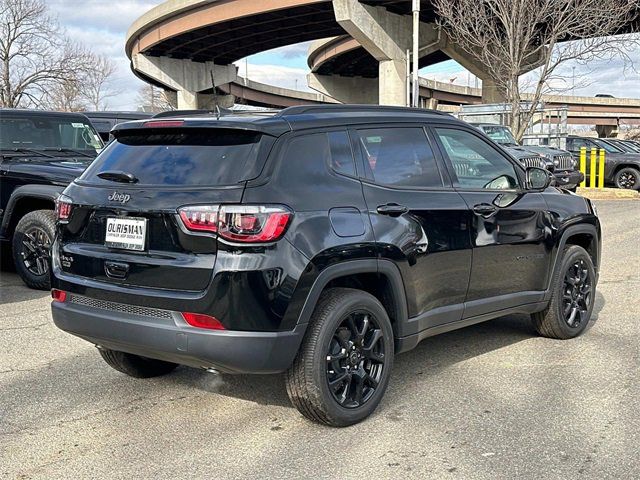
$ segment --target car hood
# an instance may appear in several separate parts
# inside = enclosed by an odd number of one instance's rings
[[[70,156],[49,158],[34,156],[24,156],[5,156],[2,162],[2,167],[13,175],[22,177],[26,179],[32,178],[34,179],[43,178],[54,183],[67,184],[82,174],[82,173],[91,163],[94,159],[93,158],[78,156]]]
[[[548,157],[552,158],[559,155],[562,156],[569,156],[572,154],[565,150],[560,149],[552,147],[542,146],[532,146],[526,145],[526,149],[533,152],[539,153]]]

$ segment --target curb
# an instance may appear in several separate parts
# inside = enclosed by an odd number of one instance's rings
[[[611,188],[595,189],[578,187],[577,194],[593,200],[640,200],[640,192],[633,190]]]

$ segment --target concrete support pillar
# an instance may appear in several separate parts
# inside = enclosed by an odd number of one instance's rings
[[[482,79],[482,104],[492,104],[505,103],[506,99],[506,96],[501,88],[498,87],[494,81],[488,78],[484,78],[486,79]]]
[[[212,90],[212,73],[217,87],[235,81],[237,77],[237,67],[233,65],[217,65],[212,62],[194,62],[189,60],[164,57],[151,57],[136,53],[132,58],[132,62],[136,69],[165,87],[170,92],[175,91],[175,106],[179,109],[207,109],[213,107],[213,95],[200,93]],[[217,96],[218,105],[228,107],[233,106],[233,96]],[[169,92],[169,101],[173,104],[173,95]]]
[[[437,110],[438,106],[438,100],[435,98],[426,98],[425,101],[425,108],[433,110]]]
[[[616,137],[618,133],[618,127],[614,125],[596,125],[595,128],[599,138],[607,138]]]
[[[342,103],[371,104],[376,104],[378,101],[378,79],[365,78],[361,77],[344,77],[336,75],[321,75],[312,73],[307,76],[308,87],[324,95],[326,95]]]
[[[406,105],[406,52],[411,46],[411,35],[412,29],[410,17],[390,13],[384,7],[374,7],[360,3],[358,0],[333,0],[334,11],[337,22],[375,58],[379,61],[379,87],[378,100],[379,104],[396,105]]]
[[[379,62],[379,104],[384,105],[405,105],[407,96],[406,91],[406,83],[407,75],[406,62],[404,59],[398,60],[393,59]]]

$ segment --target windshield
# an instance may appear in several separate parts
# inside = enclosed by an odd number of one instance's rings
[[[80,178],[79,181],[95,184],[106,184],[111,183],[98,175],[104,172],[126,172],[137,179],[138,184],[149,185],[182,186],[182,185],[205,186],[233,185],[244,179],[254,178],[262,169],[258,161],[258,154],[262,136],[260,133],[240,130],[214,129],[185,129],[162,132],[157,130],[141,133],[139,131],[121,132],[116,139],[109,144]]]
[[[65,149],[91,151],[95,154],[103,147],[102,142],[95,130],[89,123],[81,118],[71,118],[60,116],[20,116],[13,117],[3,115],[0,119],[0,149],[28,149],[32,150],[59,149]]]
[[[518,145],[509,128],[502,126],[482,126],[481,128],[488,137],[494,141],[499,144],[508,145]]]
[[[622,153],[624,152],[620,149],[607,142],[597,139],[593,139],[593,142],[608,153]]]

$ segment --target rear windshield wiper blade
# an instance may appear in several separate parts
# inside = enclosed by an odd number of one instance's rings
[[[98,177],[105,180],[123,183],[134,183],[138,182],[138,178],[132,174],[127,172],[119,171],[105,171],[97,174]]]
[[[60,147],[61,148],[47,148],[43,150],[50,151],[65,152],[69,152],[84,156],[85,157],[93,158],[93,156],[82,151],[68,148],[64,148]]]
[[[55,158],[54,156],[44,153],[43,151],[25,148],[19,147],[14,147],[16,148],[2,149],[4,150],[8,150],[15,153],[23,153],[34,154],[50,158]]]

